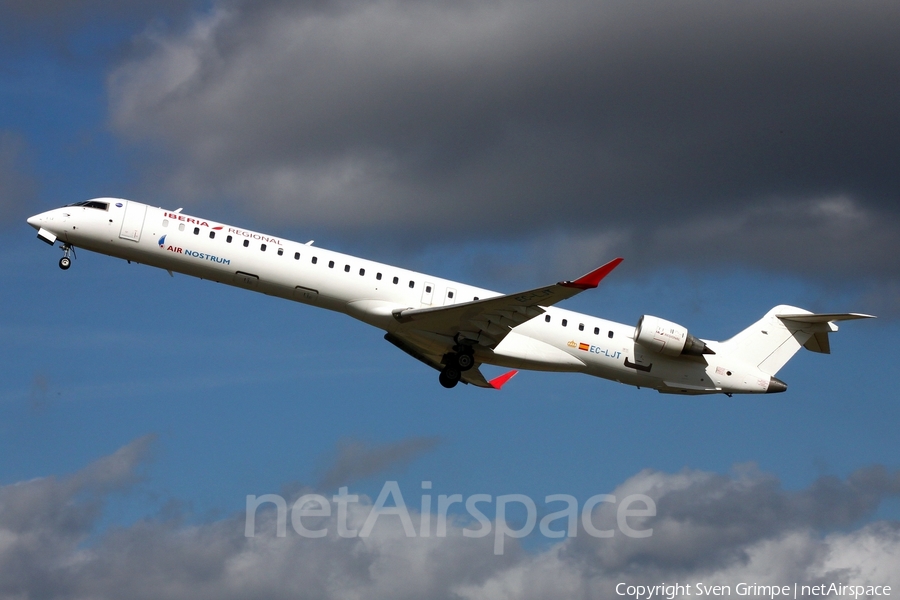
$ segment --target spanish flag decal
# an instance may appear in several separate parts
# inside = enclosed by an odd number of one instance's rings
[[[578,349],[584,351],[589,351],[590,346],[588,345],[590,344],[583,343],[579,343]]]

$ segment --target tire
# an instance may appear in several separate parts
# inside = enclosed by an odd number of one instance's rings
[[[470,369],[474,366],[474,358],[472,354],[460,353],[457,357],[457,363],[461,371],[466,371]]]
[[[62,257],[59,262],[59,266],[62,270],[66,270],[70,268],[71,264],[71,260],[67,257]]]
[[[442,371],[439,376],[439,381],[442,386],[449,389],[454,387],[458,384],[458,379],[452,379],[448,378],[446,374]]]

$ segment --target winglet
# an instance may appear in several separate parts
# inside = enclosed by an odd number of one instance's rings
[[[514,376],[519,372],[516,370],[512,370],[489,381],[489,383],[493,388],[498,390]]]
[[[595,288],[600,284],[598,283],[623,261],[623,258],[619,257],[573,281],[560,282],[559,285],[567,287],[579,288],[583,290]]]

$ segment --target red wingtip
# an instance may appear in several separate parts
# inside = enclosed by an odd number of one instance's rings
[[[587,289],[596,288],[601,280],[606,276],[623,261],[623,258],[619,257],[571,282],[562,282],[561,285],[583,289]]]
[[[493,388],[498,390],[514,376],[519,372],[516,370],[512,370],[489,381],[490,384]]]

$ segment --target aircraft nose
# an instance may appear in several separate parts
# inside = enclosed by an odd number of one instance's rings
[[[41,226],[42,216],[41,214],[32,216],[27,219],[27,223],[36,229],[40,229]]]

